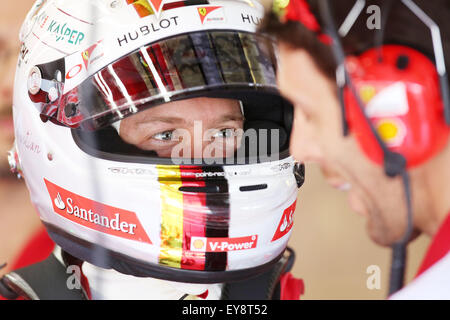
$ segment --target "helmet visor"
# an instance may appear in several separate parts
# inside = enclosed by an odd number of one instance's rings
[[[75,128],[85,128],[91,130],[96,130],[146,108],[168,102],[187,98],[216,90],[231,90],[242,89],[256,91],[276,92],[276,61],[273,42],[265,36],[250,33],[230,31],[208,31],[181,35],[163,40],[141,48],[107,66],[85,80],[78,86],[64,93],[64,83],[53,79],[41,83],[50,83],[49,88],[41,88],[39,94],[29,95],[40,109],[42,116],[50,118],[63,125]],[[40,69],[50,68],[49,64],[39,66]],[[43,74],[56,74],[44,69]]]

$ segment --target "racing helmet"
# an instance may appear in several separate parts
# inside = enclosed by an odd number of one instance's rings
[[[264,11],[259,1],[218,0],[198,1],[110,0],[41,0],[36,2],[24,22],[20,35],[22,46],[15,81],[13,109],[16,141],[10,156],[11,165],[25,180],[32,200],[52,240],[70,255],[103,268],[112,268],[124,274],[193,283],[216,283],[244,279],[265,271],[282,257],[291,234],[298,189],[303,182],[304,167],[294,162],[288,151],[293,107],[279,95],[276,84],[276,49],[271,38],[255,33]],[[158,108],[164,109],[171,103],[200,97],[238,100],[245,119],[241,144],[232,155],[211,160],[206,157],[190,158],[163,157],[151,150],[143,150],[124,141],[120,135],[120,123],[131,116]],[[265,132],[252,141],[246,132]]]

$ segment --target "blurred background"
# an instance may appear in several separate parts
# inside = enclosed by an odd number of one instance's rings
[[[377,246],[370,241],[365,230],[365,219],[352,212],[348,206],[345,193],[333,189],[326,184],[317,166],[307,164],[306,181],[299,195],[294,227],[290,244],[296,252],[297,260],[293,270],[295,276],[305,280],[305,294],[302,299],[384,299],[387,293],[391,250]],[[18,38],[19,29],[22,21],[34,0],[21,0],[19,1],[2,1],[2,9],[0,13],[0,193],[0,265],[5,261],[13,261],[18,253],[23,247],[40,228],[40,223],[28,197],[28,193],[22,180],[18,180],[9,172],[6,155],[12,144],[13,138],[11,113],[13,78],[20,46]],[[421,236],[410,245],[409,250],[407,281],[412,279],[426,250],[429,240],[425,237]],[[381,278],[380,289],[369,289],[366,284],[369,276],[367,269],[370,265],[379,267]],[[0,270],[0,275],[10,270],[7,267]],[[271,0],[262,0],[267,5]]]
[[[7,152],[11,149],[13,142],[13,128],[11,107],[12,103],[13,83],[17,60],[20,48],[18,36],[22,21],[34,2],[33,0],[20,0],[18,1],[2,1],[2,10],[0,10],[0,265],[8,261],[7,266],[0,270],[0,275],[8,271],[18,257],[18,254],[41,228],[41,223],[29,199],[27,190],[23,181],[16,178],[9,170],[7,159]]]

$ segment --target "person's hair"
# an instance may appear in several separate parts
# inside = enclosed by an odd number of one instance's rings
[[[324,44],[317,38],[317,34],[311,31],[299,23],[290,21],[283,23],[279,21],[278,16],[269,10],[261,24],[260,31],[275,36],[277,40],[294,48],[305,49],[313,58],[320,70],[331,78],[335,78],[335,62],[331,51],[331,47]],[[418,50],[434,60],[434,53],[432,45],[430,30],[408,9],[399,1],[394,1],[384,29],[384,37],[383,44],[399,44],[408,46]],[[447,67],[450,71],[450,0],[413,0],[417,5],[439,25],[441,33]],[[366,24],[370,14],[363,11],[346,37],[342,40],[344,48],[347,54],[359,54],[368,49],[375,46],[375,36],[379,29],[370,30]],[[355,3],[355,0],[330,1],[334,6],[334,22],[339,28]],[[320,25],[324,25],[318,9],[318,0],[308,0],[311,11],[317,19]],[[375,5],[380,6],[382,14],[388,0],[368,0],[366,6]]]
[[[336,64],[330,47],[318,40],[316,33],[311,31],[301,24],[293,21],[287,21],[285,24],[280,22],[277,15],[271,11],[268,11],[265,16],[260,27],[259,32],[266,33],[275,36],[277,40],[295,49],[305,49],[313,58],[319,69],[327,76],[331,78],[335,78]]]

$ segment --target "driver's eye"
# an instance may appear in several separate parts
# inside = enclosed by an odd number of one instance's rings
[[[234,136],[235,130],[230,128],[226,128],[228,129],[223,129],[216,132],[213,136],[215,138],[226,138],[224,139],[230,138]]]
[[[159,133],[151,137],[154,139],[164,141],[171,141],[173,138],[173,131],[166,131]]]

